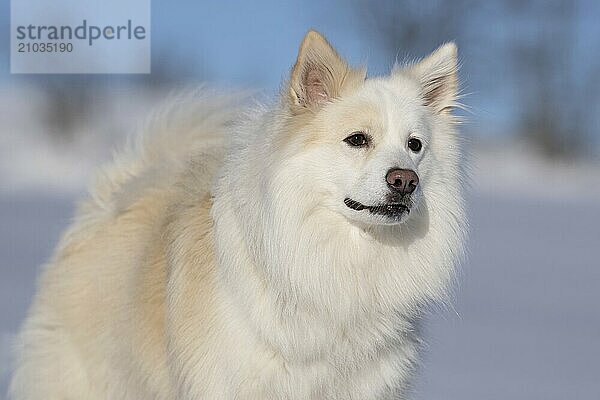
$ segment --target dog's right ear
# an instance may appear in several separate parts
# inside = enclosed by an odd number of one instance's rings
[[[361,70],[356,70],[349,67],[346,61],[341,58],[335,50],[320,33],[311,30],[305,36],[302,42],[296,62],[291,72],[288,94],[293,109],[305,109],[314,110],[318,108],[324,103],[340,96],[345,88],[360,82],[364,81],[365,72]]]

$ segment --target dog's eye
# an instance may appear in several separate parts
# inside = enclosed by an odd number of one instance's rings
[[[420,151],[422,147],[422,143],[419,139],[413,138],[412,138],[408,140],[408,145],[409,149],[416,153]]]
[[[357,147],[363,147],[367,146],[369,141],[367,137],[364,133],[360,132],[354,132],[353,134],[344,139],[345,142],[352,146]]]

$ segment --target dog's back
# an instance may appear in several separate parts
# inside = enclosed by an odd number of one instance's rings
[[[17,343],[17,363],[9,392],[14,400],[43,399],[170,398],[166,362],[165,323],[164,307],[166,286],[165,247],[165,232],[173,221],[169,219],[177,207],[185,207],[186,198],[201,199],[197,217],[209,225],[210,185],[222,158],[227,137],[225,131],[236,115],[235,99],[203,94],[200,99],[188,95],[174,100],[170,108],[158,114],[139,141],[117,156],[114,162],[103,170],[91,190],[90,197],[80,205],[73,224],[64,236],[51,262],[47,265],[39,282],[38,292]],[[125,387],[133,391],[130,396],[122,391]]]

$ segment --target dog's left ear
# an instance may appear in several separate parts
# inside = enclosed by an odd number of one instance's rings
[[[316,109],[328,101],[340,96],[345,89],[358,83],[364,81],[365,71],[350,68],[346,61],[340,57],[336,51],[321,34],[315,31],[309,31],[303,39],[296,62],[291,72],[288,95],[294,109]]]
[[[422,89],[422,97],[425,105],[432,107],[437,113],[449,113],[455,106],[458,94],[458,72],[457,49],[456,45],[452,42],[443,45],[428,56],[408,69],[408,72],[414,76],[420,82]]]

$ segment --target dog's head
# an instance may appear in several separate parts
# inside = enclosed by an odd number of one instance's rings
[[[386,307],[407,306],[423,299],[439,296],[452,273],[454,263],[461,257],[466,225],[463,202],[463,166],[452,108],[457,105],[457,50],[453,43],[444,45],[420,62],[396,68],[387,76],[367,79],[364,70],[350,67],[319,33],[309,32],[303,42],[289,80],[283,85],[280,103],[276,107],[255,109],[248,113],[234,138],[217,185],[213,210],[219,244],[245,240],[248,245],[248,257],[259,267],[273,289],[291,293],[292,300],[308,302],[331,312],[354,312],[357,300],[367,304],[375,297]],[[227,246],[220,247],[223,264],[239,265],[239,256]],[[239,236],[235,236],[231,227],[240,227]]]
[[[309,202],[337,212],[355,223],[371,225],[390,225],[403,223],[417,214],[428,192],[439,190],[433,187],[445,179],[445,169],[454,168],[458,157],[454,139],[452,109],[456,103],[458,85],[457,76],[457,49],[453,43],[446,44],[421,61],[404,67],[395,67],[389,76],[365,79],[365,70],[351,68],[320,34],[311,30],[304,39],[283,96],[290,116],[284,130],[287,134],[288,162],[297,175],[289,178],[306,193],[308,185],[315,201]],[[454,186],[452,182],[444,182],[446,188]]]

